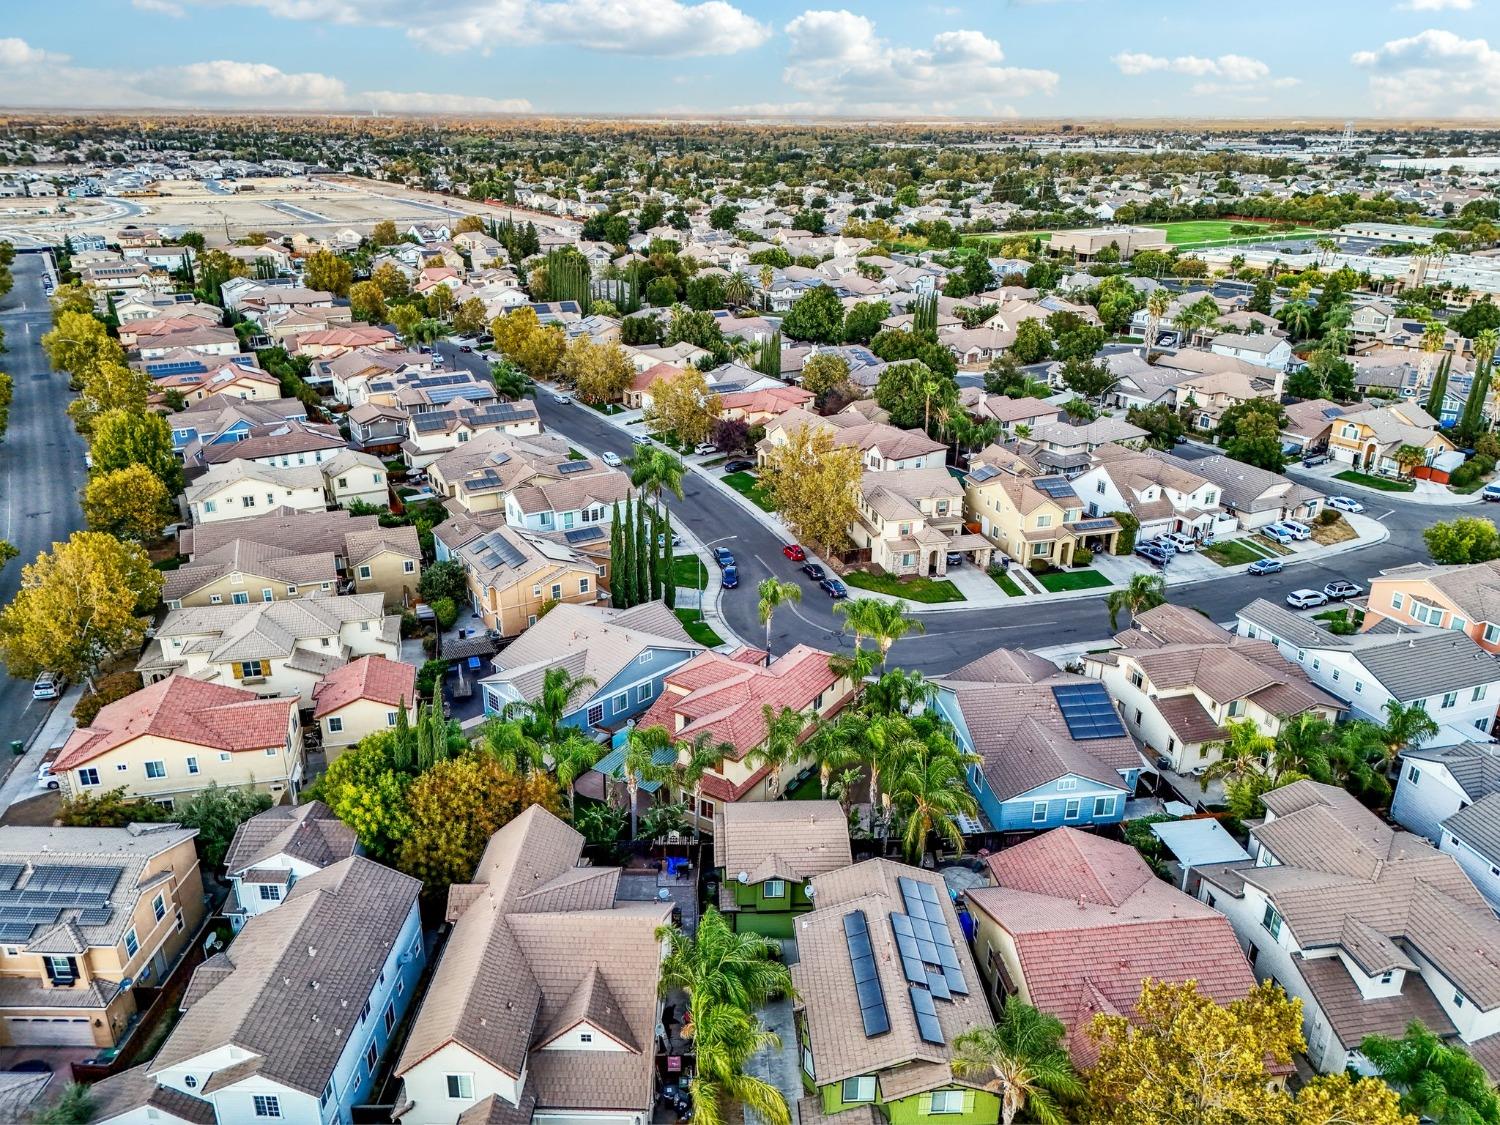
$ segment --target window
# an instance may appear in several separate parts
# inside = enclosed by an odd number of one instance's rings
[[[246,508],[255,508],[255,498],[251,495],[247,495],[242,498],[242,505]]]
[[[49,979],[55,986],[70,987],[75,983],[77,975],[76,963],[74,959],[66,956],[49,956],[44,959]]]
[[[330,716],[327,720],[327,728],[330,733],[340,733],[343,729],[342,717],[338,716]]]
[[[274,601],[274,590],[268,587],[262,589],[262,598],[263,602],[270,602]]]
[[[472,1076],[467,1074],[448,1074],[446,1079],[448,1098],[453,1099],[471,1100],[473,1096]]]
[[[778,879],[768,879],[763,885],[763,897],[769,899],[785,897],[785,881]]]
[[[124,940],[125,949],[128,957],[133,957],[139,950],[139,943],[136,929],[133,927],[126,932]]]
[[[395,983],[395,993],[397,997],[404,996],[405,988],[404,978],[397,976]]]
[[[1096,797],[1094,800],[1093,816],[1097,818],[1112,815],[1114,810],[1115,800],[1114,795]]]
[[[368,1045],[364,1057],[366,1065],[371,1072],[375,1070],[378,1060],[378,1050],[373,1039]]]
[[[1391,598],[1391,606],[1393,610],[1401,610],[1404,605],[1404,594],[1400,592],[1393,592]]]
[[[1036,519],[1036,528],[1043,529],[1050,527],[1051,523],[1051,518],[1050,514],[1039,514]]]
[[[416,568],[416,563],[412,560],[403,560],[403,572],[407,574],[415,573]]]
[[[1443,695],[1440,706],[1441,709],[1450,709],[1456,706],[1457,698],[1457,692],[1450,691]]]
[[[97,768],[87,768],[77,771],[78,779],[81,786],[90,787],[97,787],[100,783],[99,775]]]
[[[267,747],[266,752],[266,756],[276,756],[280,749],[276,747]]]
[[[1334,682],[1338,682],[1341,677],[1341,670],[1337,668],[1332,669],[1331,677]]]
[[[256,1117],[278,1118],[282,1117],[278,1096],[272,1095],[253,1095],[254,1112]]]
[[[603,707],[600,703],[589,706],[587,713],[587,721],[590,726],[596,726],[602,722],[603,718]]]
[[[158,923],[165,917],[166,911],[164,896],[159,894],[154,897],[152,904],[153,916]]]
[[[622,692],[613,697],[611,704],[613,710],[617,712],[628,708],[629,704],[628,693]]]
[[[638,685],[636,690],[637,702],[643,702],[648,700],[652,697],[653,691],[653,685],[649,682]]]
[[[334,1084],[331,1078],[321,1094],[319,1100],[320,1108],[325,1107],[332,1097],[334,1093]]]
[[[1049,802],[1045,801],[1037,801],[1033,803],[1032,823],[1043,823],[1047,818],[1049,810]]]
[[[845,1079],[842,1085],[842,1101],[846,1103],[873,1101],[875,1096],[875,1076],[861,1076],[853,1078]]]
[[[209,500],[204,503],[203,508],[205,513],[211,514],[216,512],[217,508],[216,501]]]
[[[1317,657],[1314,657],[1312,663],[1313,670],[1316,671],[1321,668],[1321,659]]]
[[[1483,700],[1486,696],[1487,692],[1487,685],[1479,685],[1474,688],[1471,694],[1471,702],[1475,702]]]
[[[1450,620],[1449,626],[1450,630],[1457,631],[1465,631],[1468,623],[1463,617],[1453,616]]]
[[[1065,791],[1077,789],[1077,779],[1070,777],[1060,779],[1057,783],[1057,787],[1059,791]]]
[[[198,759],[190,755],[186,760],[187,771],[189,775],[196,775],[199,771]]]
[[[1413,785],[1418,784],[1421,774],[1420,769],[1414,765],[1407,766],[1406,780]]]
[[[1393,979],[1393,970],[1387,970],[1380,976],[1380,983],[1385,984],[1391,983]]]
[[[963,1112],[965,1097],[964,1092],[957,1090],[933,1091],[931,1098],[930,1113],[934,1115],[958,1114]]]
[[[1282,917],[1272,904],[1267,903],[1262,920],[1262,926],[1269,933],[1273,939],[1279,939],[1282,925]]]
[[[1465,1000],[1462,994],[1456,991],[1453,995],[1453,1004],[1455,1008],[1461,1008],[1464,1006]]]
[[[1474,721],[1475,728],[1484,731],[1488,730],[1489,724],[1489,720],[1482,717]]]
[[[359,578],[367,580],[372,577],[371,567],[367,565],[361,565],[358,569]]]
[[[358,1019],[358,1022],[361,1026],[369,1016],[371,1011],[371,1007],[368,998],[363,1003]]]
[[[398,722],[398,712],[394,710],[386,712],[386,722],[389,727],[395,727]]]
[[[210,597],[210,603],[215,605],[222,604],[222,596],[219,594],[212,594]]]
[[[383,1015],[383,1024],[386,1032],[389,1033],[393,1028],[396,1021],[396,1015],[393,1003],[388,1003]]]
[[[590,590],[590,580],[587,576],[579,579],[579,594],[587,594]]]
[[[281,886],[273,884],[261,884],[259,887],[259,896],[262,901],[276,902],[281,900]]]
[[[1363,690],[1363,682],[1356,680],[1354,686],[1354,690],[1356,694],[1361,694]]]
[[[145,762],[145,774],[148,779],[159,779],[167,777],[164,762],[159,760]]]
[[[1081,800],[1078,798],[1070,798],[1066,800],[1065,809],[1065,820],[1075,820],[1079,817],[1081,810]]]
[[[219,761],[230,761],[232,757],[231,752],[221,751],[219,754]]]
[[[593,1039],[592,1033],[582,1032],[579,1036],[580,1042],[587,1043],[591,1043]]]

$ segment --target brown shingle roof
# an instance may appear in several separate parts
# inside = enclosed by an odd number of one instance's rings
[[[736,878],[739,872],[746,872],[747,882],[758,883],[770,878],[800,881],[849,865],[852,861],[847,818],[837,801],[734,802],[720,805],[715,815],[714,864],[724,870],[726,880]]]

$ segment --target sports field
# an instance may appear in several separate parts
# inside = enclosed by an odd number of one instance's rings
[[[1271,224],[1228,220],[1193,220],[1176,222],[1143,224],[1165,231],[1169,245],[1185,249],[1253,242],[1268,238],[1285,239],[1303,239],[1320,237],[1325,231],[1302,227],[1281,233],[1271,231]]]

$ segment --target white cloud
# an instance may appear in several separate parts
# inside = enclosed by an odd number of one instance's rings
[[[879,37],[871,19],[845,10],[808,10],[790,21],[785,28],[789,41],[788,62],[782,78],[790,86],[808,96],[820,112],[855,111],[876,114],[948,114],[962,112],[1013,115],[1015,109],[1000,100],[1056,91],[1059,76],[1050,70],[1028,69],[1002,65],[1005,57],[1000,43],[980,32],[966,29],[935,34],[930,47],[898,47]]]
[[[1475,6],[1475,0],[1404,0],[1396,5],[1397,10],[1415,12],[1462,11],[1472,10]]]
[[[116,107],[269,108],[346,111],[489,113],[529,112],[532,106],[525,100],[426,92],[350,91],[343,80],[317,72],[287,73],[270,64],[230,60],[213,60],[161,67],[141,72],[68,66],[66,56],[34,48],[21,39],[0,39],[0,102],[20,106]]]
[[[1416,35],[1388,41],[1376,50],[1357,51],[1350,59],[1355,65],[1372,72],[1368,83],[1373,100],[1382,110],[1480,117],[1500,110],[1500,53],[1483,38],[1464,39],[1447,30],[1427,29]]]
[[[137,10],[181,19],[186,14],[183,8],[172,0],[131,0],[132,6]]]
[[[1136,52],[1122,52],[1111,58],[1123,75],[1136,76],[1157,71],[1166,71],[1196,77],[1217,77],[1233,83],[1246,83],[1264,80],[1270,73],[1269,65],[1260,60],[1240,55],[1227,54],[1212,58],[1188,55],[1169,58]]]
[[[511,45],[562,44],[604,52],[673,57],[729,54],[757,47],[768,39],[772,29],[724,0],[654,0],[650,4],[631,0],[429,0],[416,4],[402,0],[205,0],[189,0],[203,5],[259,7],[282,19],[401,29],[415,42],[438,51],[490,50]]]

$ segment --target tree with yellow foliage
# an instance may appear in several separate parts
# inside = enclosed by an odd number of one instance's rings
[[[10,605],[0,612],[0,654],[12,675],[30,677],[50,669],[92,684],[94,675],[105,660],[141,645],[165,577],[152,567],[145,550],[102,532],[82,530],[23,568],[20,588]]]
[[[133,413],[144,412],[153,386],[151,378],[144,372],[121,364],[107,362],[86,367],[78,378],[81,384],[78,397],[67,406],[66,411],[80,433],[86,435],[91,433],[96,419],[107,411],[121,410]]]
[[[394,300],[408,295],[410,291],[410,282],[406,275],[398,265],[390,261],[385,261],[374,268],[369,279],[380,291],[387,300]]]
[[[337,296],[347,296],[353,277],[353,268],[350,262],[329,249],[325,248],[316,251],[305,260],[304,275],[307,285],[312,289],[330,292]]]
[[[426,305],[429,316],[440,319],[445,318],[454,307],[455,298],[452,290],[445,285],[440,284],[433,287],[426,296]]]
[[[484,233],[485,229],[484,220],[480,215],[464,215],[455,222],[451,229],[451,234],[456,235],[467,233]]]
[[[617,401],[635,376],[635,369],[619,345],[612,343],[596,344],[586,335],[580,335],[569,344],[557,370],[559,379],[574,386],[580,399],[587,403],[596,404]]]
[[[54,325],[62,314],[66,312],[92,314],[94,307],[92,297],[87,289],[79,281],[57,286],[50,300]]]
[[[479,297],[470,297],[463,300],[453,312],[452,323],[454,331],[459,336],[477,336],[484,332],[485,324],[485,305]]]
[[[526,307],[494,319],[491,326],[496,349],[535,379],[549,379],[558,371],[568,347],[565,333],[559,325],[541,325],[533,309]]]
[[[721,397],[710,391],[703,373],[691,366],[669,379],[659,375],[650,385],[651,404],[645,412],[645,421],[653,433],[674,433],[682,443],[692,447],[708,439],[721,411]]]
[[[105,365],[125,366],[125,356],[120,344],[109,335],[103,323],[90,313],[65,309],[57,313],[54,328],[42,336],[41,343],[54,370],[68,372],[80,383],[93,368]]]
[[[858,516],[857,495],[861,472],[860,453],[854,446],[836,446],[829,430],[803,425],[790,435],[787,444],[771,449],[762,473],[763,489],[799,540],[830,550],[843,550],[849,543],[848,528]]]
[[[370,239],[373,244],[380,247],[393,245],[401,241],[401,236],[394,221],[387,219],[376,223],[371,232]]]
[[[378,284],[371,280],[355,282],[350,288],[349,297],[353,319],[368,323],[380,323],[387,319],[387,308],[385,302],[385,296]]]
[[[82,510],[91,529],[108,533],[122,539],[143,542],[159,537],[173,513],[170,494],[159,478],[145,465],[133,464],[92,477],[83,492]]]

